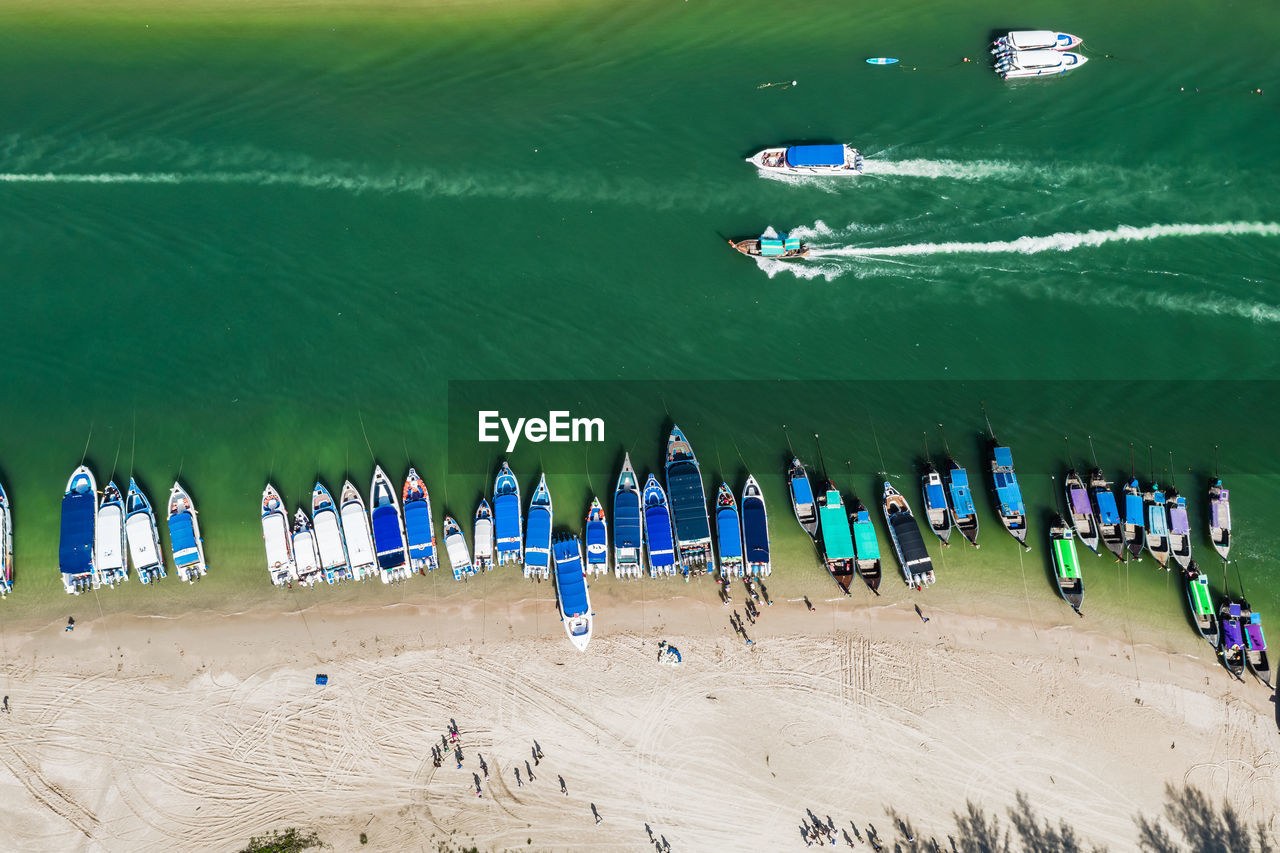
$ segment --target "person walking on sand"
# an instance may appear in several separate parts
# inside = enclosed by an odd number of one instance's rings
[[[568,795],[566,783],[562,775],[558,777],[561,791],[564,795]]]
[[[538,753],[535,747],[531,747],[531,755],[533,758],[535,766],[539,763],[539,758]]]
[[[482,756],[478,753],[477,755],[479,763],[480,768],[484,775],[485,779],[488,779],[489,775],[487,764],[484,760]]]
[[[515,779],[516,779],[518,787],[523,787],[523,782],[521,778],[520,771],[519,767],[515,767],[514,770]]]
[[[477,798],[482,797],[482,791],[481,782],[478,774],[473,773],[473,780],[475,788]]]
[[[460,747],[455,749],[455,757],[457,764],[457,769],[462,769],[463,763],[463,758],[462,753]]]
[[[541,750],[540,746],[536,740],[533,741],[533,746],[537,756],[539,759],[544,757],[543,751]]]
[[[592,802],[591,807],[592,813],[595,819],[595,823],[598,825],[602,822],[602,818],[597,809],[596,805]]]
[[[532,768],[526,759],[525,764],[526,774],[529,781],[534,781],[535,777]]]

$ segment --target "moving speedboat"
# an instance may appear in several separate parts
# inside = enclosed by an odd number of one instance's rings
[[[800,145],[764,149],[746,160],[767,173],[807,175],[862,175],[864,158],[858,150],[846,144],[824,144],[820,145]]]
[[[1083,54],[1053,50],[1015,50],[997,57],[996,72],[1004,79],[1010,79],[1061,74],[1079,67],[1089,60]]]
[[[1012,31],[993,40],[991,54],[996,55],[1021,50],[1039,50],[1070,51],[1084,42],[1080,37],[1070,34],[1045,30],[1034,30],[1032,31]]]

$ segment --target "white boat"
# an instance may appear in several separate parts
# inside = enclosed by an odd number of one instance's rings
[[[13,572],[12,519],[9,502],[3,488],[0,486],[0,596],[6,596],[12,590]]]
[[[996,55],[1017,50],[1043,50],[1066,51],[1072,50],[1082,44],[1083,40],[1075,35],[1047,30],[1032,30],[1030,31],[1012,31],[993,40],[991,54]]]
[[[883,511],[891,536],[900,567],[907,585],[919,591],[935,582],[936,576],[922,536],[913,514],[905,498],[886,481],[884,485]]]
[[[289,523],[281,497],[273,485],[267,484],[262,495],[261,516],[262,528],[269,574],[274,585],[280,586],[291,585],[297,578],[297,572],[293,549]]]
[[[95,535],[97,504],[96,482],[92,472],[82,464],[73,472],[67,484],[61,506],[59,554],[59,567],[64,587],[69,594],[78,594],[101,585],[100,577],[96,571],[93,550]]]
[[[179,482],[175,481],[169,497],[167,519],[174,566],[182,580],[192,582],[207,574],[207,566],[196,511],[192,499]]]
[[[996,63],[996,71],[1004,79],[1014,79],[1062,74],[1079,67],[1089,60],[1082,54],[1052,50],[1029,50],[1025,51],[1014,51],[1000,56]]]
[[[490,571],[493,567],[493,538],[494,528],[492,511],[487,500],[482,499],[476,511],[474,522],[473,531],[475,558],[474,562],[477,571]]]
[[[374,544],[380,573],[383,583],[406,580],[410,574],[402,516],[396,490],[388,477],[380,466],[376,465],[370,488],[370,511]]]
[[[464,575],[470,576],[476,574],[464,535],[460,526],[452,516],[446,515],[443,521],[443,527],[446,551],[456,580],[461,580]]]
[[[95,564],[102,583],[111,586],[128,580],[127,549],[125,540],[124,499],[119,489],[113,481],[105,487],[97,515],[94,550]]]
[[[767,148],[746,159],[763,172],[770,173],[805,175],[860,175],[863,171],[864,157],[858,150],[846,144],[822,144]]]
[[[312,523],[322,571],[327,583],[332,584],[352,577],[347,555],[346,545],[339,516],[331,494],[323,484],[317,481],[313,489],[312,504]]]
[[[160,547],[156,520],[150,502],[132,477],[125,501],[125,528],[131,562],[141,582],[146,584],[166,576],[163,557]]]
[[[557,604],[568,635],[573,645],[580,651],[584,652],[592,636],[594,615],[591,611],[588,588],[584,575],[581,544],[576,537],[566,537],[556,542],[553,547],[557,596]]]
[[[357,580],[365,580],[373,574],[375,565],[375,557],[368,516],[365,510],[364,502],[355,486],[348,479],[344,484],[340,494],[340,514],[352,576]]]
[[[301,584],[312,586],[324,577],[312,521],[300,506],[295,513],[292,529],[292,542],[297,570],[298,579]]]

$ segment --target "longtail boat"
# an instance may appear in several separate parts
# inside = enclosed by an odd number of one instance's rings
[[[741,518],[735,497],[727,483],[722,482],[717,492],[716,511],[717,544],[719,552],[719,562],[722,578],[730,580],[742,578],[744,574],[744,562]]]
[[[498,566],[503,566],[510,562],[519,563],[523,561],[523,519],[519,485],[509,465],[504,461],[496,478],[494,487],[495,561]]]
[[[921,533],[906,499],[886,480],[884,486],[883,513],[889,528],[897,557],[906,583],[914,589],[922,590],[936,581],[935,572]]]
[[[1152,482],[1152,488],[1143,493],[1143,502],[1146,518],[1146,547],[1160,567],[1170,570],[1168,565],[1170,552],[1168,526],[1164,493],[1157,483]]]
[[[870,590],[877,595],[882,576],[882,567],[880,550],[876,533],[868,511],[862,501],[855,496],[851,516],[851,526],[855,545],[856,563],[859,574]]]
[[[584,570],[597,576],[609,574],[608,526],[604,509],[599,499],[594,497],[585,519],[585,561]]]
[[[1200,634],[1211,646],[1217,649],[1221,640],[1217,616],[1217,610],[1214,606],[1208,577],[1199,570],[1193,560],[1186,572],[1187,597],[1193,619]]]
[[[786,234],[771,235],[767,234],[757,238],[746,238],[739,240],[728,240],[729,245],[739,252],[747,256],[779,260],[801,259],[807,256],[809,251],[806,245],[797,238],[790,237]]]
[[[1244,634],[1242,624],[1242,609],[1240,604],[1224,597],[1219,606],[1218,616],[1221,634],[1219,653],[1225,667],[1236,677],[1242,677],[1245,666]]]
[[[551,547],[552,543],[553,505],[544,474],[540,476],[539,482],[531,499],[527,518],[524,551],[524,577],[540,581],[550,577],[552,565]]]
[[[828,480],[818,499],[819,526],[824,557],[824,566],[847,596],[853,579],[857,576],[854,549],[848,514],[838,489]]]
[[[1092,504],[1081,477],[1076,469],[1070,468],[1067,473],[1064,482],[1065,497],[1072,525],[1080,542],[1096,553],[1100,538],[1098,526],[1094,516]]]
[[[1266,642],[1262,630],[1260,614],[1250,608],[1247,602],[1242,602],[1242,624],[1245,640],[1245,662],[1249,669],[1269,688],[1271,687],[1271,676]]]
[[[13,570],[12,518],[9,501],[2,487],[0,487],[0,596],[6,596],[12,589],[14,575]]]
[[[615,489],[613,505],[614,533],[613,545],[615,574],[619,578],[641,578],[643,573],[643,562],[644,534],[639,483],[627,453],[626,453]]]
[[[929,457],[926,439],[926,465],[922,479],[922,497],[928,524],[943,546],[948,546],[952,527],[952,522],[942,478]]]
[[[666,494],[654,475],[650,474],[643,489],[644,529],[651,577],[672,576],[676,575],[675,550],[669,504]]]
[[[1089,488],[1098,521],[1100,539],[1110,552],[1119,560],[1123,559],[1125,548],[1124,526],[1111,485],[1100,468],[1095,467],[1090,473]]]
[[[761,489],[753,476],[748,476],[742,492],[741,505],[743,540],[747,574],[758,577],[769,576],[771,572],[770,540],[767,509]]]
[[[979,522],[966,470],[951,456],[948,450],[944,468],[944,476],[946,483],[950,510],[954,526],[975,548],[979,547],[977,540],[979,529]]]
[[[1223,560],[1227,560],[1231,544],[1231,522],[1229,502],[1229,491],[1223,485],[1221,479],[1215,479],[1209,488],[1210,511],[1210,538],[1215,549]]]
[[[1128,552],[1136,559],[1140,561],[1145,541],[1145,525],[1142,493],[1137,477],[1131,476],[1124,489],[1125,508],[1124,521],[1122,526],[1124,539]]]
[[[1185,571],[1191,562],[1191,537],[1185,497],[1179,494],[1171,483],[1165,503],[1169,521],[1169,545],[1171,558]]]
[[[1072,530],[1060,515],[1055,525],[1051,527],[1050,533],[1056,582],[1061,596],[1072,608],[1079,615],[1083,598],[1083,582]]]
[[[712,548],[710,523],[707,510],[707,502],[698,462],[687,439],[678,426],[673,426],[667,442],[665,469],[667,492],[672,515],[679,568],[685,576],[715,571],[715,560]]]
[[[1027,550],[1031,549],[1026,543],[1028,531],[1026,511],[1014,467],[1011,448],[1000,445],[988,418],[987,425],[992,447],[991,470],[998,518],[1008,533]]]
[[[798,458],[793,457],[788,472],[787,479],[795,516],[802,529],[812,538],[816,539],[818,531],[818,521],[816,505],[810,481],[803,465]]]

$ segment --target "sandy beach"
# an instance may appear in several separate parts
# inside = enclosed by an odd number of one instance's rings
[[[1174,634],[1155,643],[1130,642],[1044,602],[1020,622],[925,606],[925,624],[904,598],[794,601],[789,583],[777,577],[747,646],[728,629],[728,613],[743,608],[740,584],[730,609],[719,604],[712,584],[594,582],[599,631],[585,655],[573,651],[550,604],[550,588],[507,584],[480,600],[458,596],[386,605],[330,605],[315,597],[303,610],[152,617],[115,614],[63,623],[5,625],[3,681],[11,713],[0,716],[0,791],[7,806],[0,847],[15,850],[238,850],[253,836],[290,826],[313,830],[335,850],[433,850],[475,845],[480,850],[652,850],[645,824],[677,850],[793,850],[806,846],[798,828],[809,810],[844,827],[873,825],[892,838],[891,809],[942,842],[968,801],[1000,814],[1024,791],[1043,818],[1068,820],[1082,837],[1119,851],[1136,845],[1135,816],[1159,814],[1166,784],[1196,786],[1275,830],[1280,797],[1275,711],[1266,690],[1229,680],[1206,646]],[[453,719],[459,728],[463,768],[448,756],[437,769],[430,755]],[[685,663],[675,668],[656,663],[659,638],[679,646]],[[529,782],[525,766],[535,740],[544,752]],[[481,756],[490,772],[477,799],[473,785]]]

